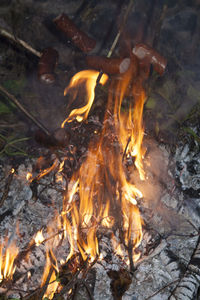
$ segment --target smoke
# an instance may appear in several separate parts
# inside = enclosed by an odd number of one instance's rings
[[[181,198],[181,195],[174,194],[175,183],[173,176],[169,171],[170,167],[170,159],[169,154],[164,146],[160,146],[153,140],[148,139],[144,143],[147,149],[144,161],[144,165],[146,177],[145,181],[141,181],[136,170],[131,171],[130,179],[143,194],[143,199],[138,201],[144,223],[161,234],[167,235],[172,232],[178,232],[182,233],[185,229],[186,233],[191,227],[185,218],[185,217],[178,213],[179,202]]]

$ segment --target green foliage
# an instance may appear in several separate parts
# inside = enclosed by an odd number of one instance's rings
[[[18,79],[14,80],[8,80],[3,83],[4,88],[16,95],[17,94],[18,94],[25,88],[26,84],[26,78],[23,76]]]
[[[16,156],[26,156],[28,155],[20,146],[19,148],[19,144],[28,140],[30,139],[28,138],[20,138],[6,137],[1,134],[0,135],[0,157],[1,155]]]
[[[198,144],[200,144],[200,138],[192,129],[188,127],[184,127],[183,130],[191,135]]]
[[[26,85],[26,78],[22,76],[18,79],[14,80],[8,80],[3,83],[3,87],[10,92],[15,95],[16,95],[22,92]],[[0,93],[0,115],[3,114],[7,114],[12,113],[12,112],[16,107],[14,103],[8,98],[4,95],[2,97]],[[6,102],[5,100],[6,98]]]
[[[145,105],[146,109],[154,109],[156,105],[156,101],[155,98],[151,97],[149,97]]]
[[[0,98],[0,115],[3,114],[7,114],[11,113],[12,109],[16,107],[15,106],[9,99],[8,102],[9,100],[9,105],[6,105],[5,102],[1,101],[1,96]]]

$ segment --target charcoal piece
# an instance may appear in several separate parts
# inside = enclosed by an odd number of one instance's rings
[[[79,257],[77,255],[73,255],[66,263],[61,266],[59,274],[59,280],[62,286],[63,285],[67,285],[68,283],[72,278],[75,273],[76,273],[77,269],[78,266],[80,262],[79,261]]]
[[[107,273],[110,278],[112,279],[111,282],[110,287],[111,285],[112,294],[115,300],[122,300],[122,298],[123,294],[127,291],[132,281],[130,274],[127,270],[123,269],[118,270],[120,271],[115,271],[111,270]]]
[[[68,145],[70,138],[70,133],[64,128],[59,128],[54,131],[53,136],[56,142],[57,146],[64,147],[66,147]]]
[[[66,147],[68,144],[70,140],[70,134],[66,129],[62,128],[57,128],[52,135],[47,135],[41,130],[37,130],[35,133],[35,138],[36,142],[45,147],[50,148],[59,148]]]

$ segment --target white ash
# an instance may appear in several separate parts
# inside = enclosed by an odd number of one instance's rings
[[[191,237],[189,235],[197,235],[197,231],[187,220],[198,226],[200,220],[198,215],[193,207],[198,204],[196,199],[191,199],[190,204],[186,201],[184,193],[176,189],[173,189],[173,182],[172,173],[168,174],[167,183],[169,190],[157,183],[156,189],[152,190],[151,197],[155,196],[153,191],[159,191],[155,205],[151,205],[155,199],[149,199],[150,203],[140,201],[140,206],[142,211],[142,215],[151,230],[145,229],[142,243],[140,247],[142,254],[132,278],[132,283],[129,289],[123,296],[123,300],[144,300],[158,291],[168,284],[171,284],[151,299],[163,300],[168,299],[172,290],[175,286],[174,281],[182,275],[189,261],[195,246],[197,236]],[[64,185],[55,182],[53,173],[41,179],[37,187],[38,199],[32,198],[33,193],[25,178],[27,173],[32,171],[33,159],[18,167],[11,183],[9,194],[3,205],[0,209],[0,214],[4,213],[6,210],[11,209],[12,213],[4,218],[0,224],[0,230],[4,236],[6,228],[10,234],[15,233],[15,227],[18,219],[19,225],[20,237],[17,238],[17,243],[20,250],[24,249],[32,239],[40,228],[44,228],[43,233],[46,238],[47,236],[45,228],[53,219],[56,210],[60,213],[62,206],[62,193]],[[128,260],[128,255],[126,252],[124,261],[116,255],[107,232],[100,240],[100,252],[103,258],[94,265],[96,272],[94,295],[95,300],[113,299],[112,292],[110,288],[111,280],[107,273],[110,269],[118,271],[122,268],[130,269],[126,263]],[[34,248],[30,253],[28,261],[22,260],[20,266],[16,268],[16,273],[24,274],[16,284],[16,288],[20,288],[26,291],[32,290],[38,288],[41,283],[41,279],[46,259],[46,246],[42,244]],[[64,240],[62,245],[53,251],[60,263],[61,259],[65,260],[69,252],[69,244],[67,240]],[[0,175],[2,179],[0,185],[1,196],[2,195],[6,180],[7,168],[0,168]],[[145,184],[149,185],[153,182],[155,188],[156,178],[160,176],[164,179],[164,176],[161,171],[157,169],[156,177],[151,175]],[[167,166],[169,165],[169,158],[164,150],[164,161]],[[184,160],[189,161],[187,155],[188,151],[184,150]],[[167,216],[174,221],[168,225]],[[31,272],[31,278],[27,280],[27,272]],[[118,239],[117,233],[115,233],[116,239]],[[159,241],[159,235],[161,240],[156,244],[157,240]],[[152,243],[152,249],[148,248]],[[176,154],[175,161],[178,159]]]
[[[200,155],[198,142],[194,141],[195,145],[191,150],[191,147],[187,144],[177,147],[176,154],[175,152],[176,170],[176,174],[180,181],[183,190],[192,189],[197,191],[200,190]],[[194,128],[193,129],[195,133],[198,130]],[[197,194],[200,195],[200,193]]]

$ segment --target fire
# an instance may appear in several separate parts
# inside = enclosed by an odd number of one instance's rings
[[[142,193],[138,190],[134,184],[128,181],[125,168],[123,162],[123,155],[130,155],[134,157],[135,166],[142,180],[145,178],[142,161],[144,153],[142,146],[142,142],[144,133],[142,121],[142,115],[145,98],[145,94],[141,83],[137,80],[133,85],[133,96],[134,102],[127,113],[121,113],[121,107],[125,92],[131,81],[131,69],[124,76],[122,80],[114,81],[111,85],[111,89],[116,89],[116,94],[115,98],[111,92],[109,96],[107,111],[105,115],[104,123],[102,132],[97,145],[90,144],[87,157],[79,169],[73,176],[68,187],[68,191],[63,200],[63,209],[62,214],[65,234],[68,237],[71,248],[68,258],[72,256],[78,249],[85,261],[88,257],[92,260],[99,256],[98,235],[98,227],[100,224],[104,227],[111,228],[116,225],[121,229],[121,237],[124,241],[124,245],[126,249],[133,248],[133,262],[138,259],[139,255],[134,253],[134,249],[138,247],[142,239],[142,223],[137,203],[137,199],[142,198]],[[91,79],[92,85],[86,81],[88,97],[88,104],[80,109],[74,109],[62,125],[75,119],[79,121],[86,119],[93,101],[96,82],[99,73],[93,71]],[[68,88],[66,88],[65,93],[71,88],[78,87],[92,71],[83,71],[74,76]],[[115,142],[110,139],[113,134],[115,138]],[[120,244],[116,247],[120,250]]]
[[[141,180],[145,180],[145,173],[143,167],[143,158],[145,151],[142,146],[144,131],[142,117],[145,100],[145,93],[140,80],[132,81],[131,67],[121,78],[112,80],[109,94],[107,107],[101,133],[96,144],[90,143],[86,159],[81,166],[73,175],[67,187],[63,200],[63,205],[61,213],[56,212],[54,219],[47,228],[47,238],[45,243],[46,251],[46,262],[42,278],[41,287],[47,286],[44,298],[52,299],[60,283],[56,280],[59,269],[55,253],[57,248],[64,238],[69,243],[70,249],[67,258],[63,262],[65,263],[75,255],[79,253],[83,260],[90,264],[96,259],[102,259],[99,246],[99,228],[110,229],[114,228],[118,230],[118,239],[113,235],[111,241],[115,253],[120,256],[126,262],[125,251],[129,256],[129,264],[138,260],[140,256],[137,249],[142,239],[142,221],[138,206],[138,200],[143,197],[141,191],[129,179],[124,161],[128,157],[133,157],[133,167],[138,173]],[[71,112],[60,127],[64,127],[66,123],[75,120],[79,122],[86,120],[94,100],[96,83],[101,73],[89,70],[80,72],[73,77],[69,85],[65,90],[64,94],[74,90],[73,101],[77,96],[77,90],[85,84],[87,96],[86,105]],[[11,278],[15,269],[13,262],[19,250],[10,246],[3,252],[4,245],[0,245],[0,282],[5,278]],[[38,180],[53,170],[57,170],[57,182],[61,181],[65,159],[61,162],[56,158],[54,163],[35,177],[30,173],[26,174],[28,181]],[[125,94],[132,84],[132,97],[128,111],[122,113],[121,108]],[[44,240],[42,230],[35,235],[34,244],[38,247]],[[108,79],[107,75],[103,74],[100,79],[100,84],[105,84]]]
[[[12,278],[15,271],[16,267],[14,264],[15,258],[17,257],[18,253],[18,249],[13,241],[9,243],[8,239],[5,240],[7,241],[0,243],[0,282],[1,282],[5,279],[7,280]]]
[[[51,166],[50,167],[43,170],[35,177],[33,177],[32,173],[28,172],[26,175],[26,180],[29,181],[30,184],[33,180],[39,180],[43,177],[50,173],[59,166],[59,162],[58,159],[55,159],[55,160]]]
[[[71,80],[69,86],[65,89],[64,94],[65,95],[72,89],[76,89],[74,94],[73,95],[73,100],[75,100],[77,96],[78,90],[77,88],[81,86],[83,83],[86,87],[87,97],[87,104],[81,108],[72,110],[70,114],[66,120],[62,123],[61,127],[63,128],[66,122],[71,122],[75,119],[79,122],[86,120],[89,112],[93,103],[95,95],[95,89],[97,80],[99,75],[99,71],[90,70],[86,70],[78,73],[74,75],[74,76]],[[103,85],[105,84],[108,78],[107,74],[103,74],[99,82]]]
[[[60,282],[56,281],[56,273],[58,270],[57,261],[52,251],[51,250],[46,252],[46,263],[42,278],[41,287],[43,287],[47,282],[47,286],[48,286],[45,293],[43,297],[43,299],[47,298],[49,299],[53,299],[54,294]],[[54,263],[52,268],[52,260],[55,261],[55,265]]]
[[[36,246],[39,246],[44,240],[43,234],[42,231],[44,230],[40,229],[42,230],[38,231],[34,239],[35,241]]]

